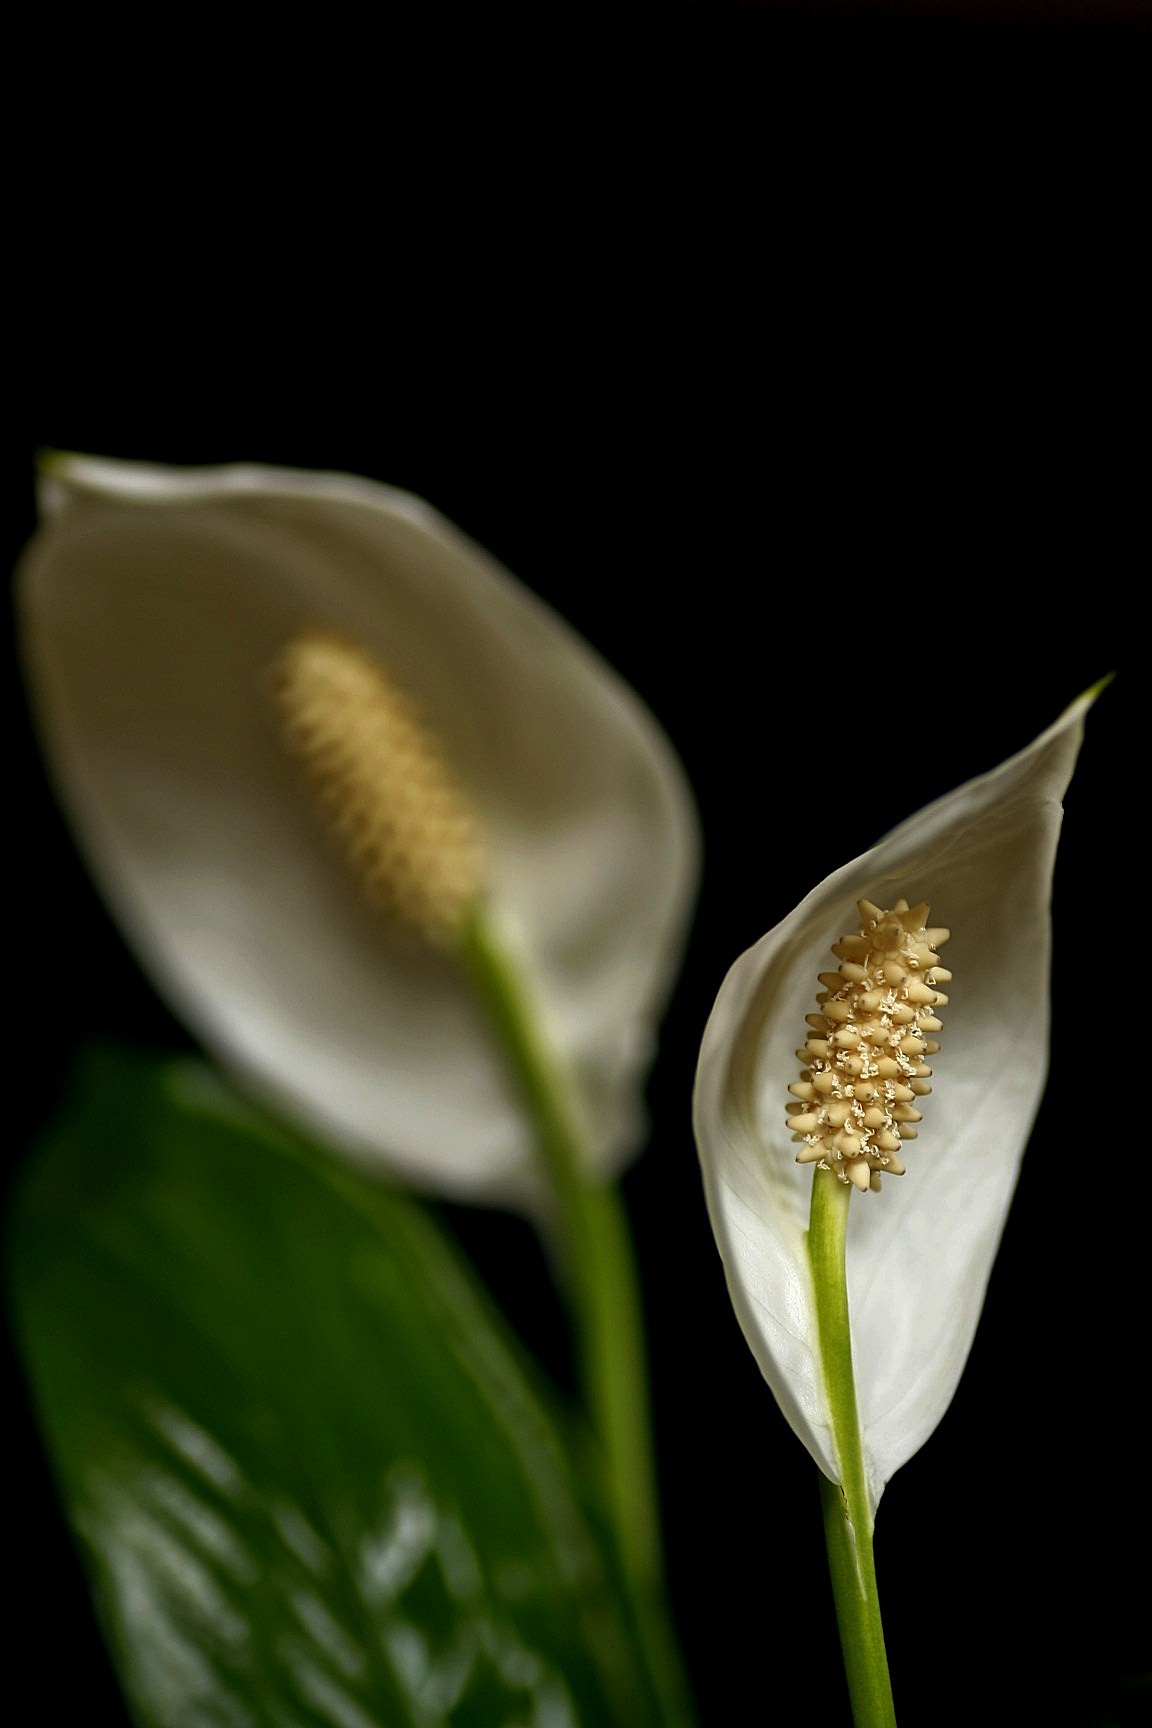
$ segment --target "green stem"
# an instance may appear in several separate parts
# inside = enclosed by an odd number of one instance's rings
[[[663,1601],[663,1570],[648,1389],[648,1370],[640,1291],[628,1222],[618,1188],[594,1177],[581,1139],[570,1092],[543,1037],[523,979],[478,906],[462,937],[461,960],[494,1028],[532,1116],[538,1147],[559,1212],[563,1276],[576,1331],[580,1376],[588,1409],[603,1455],[611,1517],[656,1681],[664,1694],[665,1722],[687,1728],[693,1716]]]
[[[873,1552],[873,1521],[868,1493],[853,1369],[845,1263],[847,1224],[853,1188],[829,1171],[817,1168],[814,1176],[808,1245],[816,1293],[820,1350],[842,1480],[839,1486],[821,1475],[821,1493],[826,1543],[844,1661],[856,1728],[895,1728],[896,1721],[881,1618]]]

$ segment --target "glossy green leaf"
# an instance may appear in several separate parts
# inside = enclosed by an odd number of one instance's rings
[[[235,1100],[205,1067],[101,1057],[88,1065],[71,1102],[33,1159],[16,1208],[11,1268],[16,1324],[43,1430],[129,1704],[146,1728],[573,1728],[657,1720],[612,1557],[553,1427],[492,1310],[426,1215],[407,1201],[318,1156]]]

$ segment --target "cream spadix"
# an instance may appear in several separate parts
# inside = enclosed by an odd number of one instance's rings
[[[484,1015],[450,955],[400,939],[358,896],[308,806],[268,716],[267,669],[302,628],[322,627],[382,663],[427,719],[459,777],[485,846],[487,915],[524,966],[558,1060],[579,1095],[584,1144],[597,1170],[617,1169],[643,1139],[642,1091],[659,1016],[679,961],[699,869],[696,815],[676,756],[641,701],[568,626],[486,553],[419,498],[363,479],[252,466],[182,469],[53,455],[40,476],[41,523],[18,573],[23,650],[32,703],[52,778],[97,882],[153,981],[201,1042],[241,1079],[348,1152],[383,1163],[417,1187],[463,1198],[526,1204],[535,1188],[534,1136]]]
[[[947,916],[949,966],[957,981],[946,1010],[946,1047],[932,1083],[931,1119],[903,1178],[864,1200],[854,1195],[847,1224],[846,1267],[852,1350],[868,1495],[873,1513],[889,1477],[923,1444],[947,1408],[963,1370],[1046,1075],[1048,1057],[1051,884],[1064,794],[1076,760],[1092,690],[1020,754],[926,807],[865,853],[837,870],[734,964],[723,983],[703,1037],[695,1090],[695,1126],[708,1206],[734,1307],[752,1352],[790,1424],[831,1481],[843,1481],[821,1364],[808,1236],[813,1173],[823,1163],[867,1187],[888,1141],[870,1159],[862,1125],[875,1101],[856,1098],[856,1063],[867,1086],[883,1058],[893,1063],[893,1095],[882,1100],[893,1123],[874,1126],[901,1142],[915,1123],[917,1090],[947,972],[936,964],[943,930],[926,925],[929,904]],[[887,958],[929,990],[888,997],[880,990]],[[892,956],[876,954],[868,925],[877,918],[890,927]],[[917,965],[905,966],[895,951],[906,938]],[[820,973],[826,998],[807,1022]],[[810,1030],[797,1082],[797,1040]],[[797,1164],[795,1134],[813,1159]],[[842,972],[825,972],[834,944]]]
[[[912,907],[902,898],[886,911],[866,900],[858,902],[859,928],[831,946],[841,965],[838,971],[820,973],[819,1011],[807,1016],[811,1034],[796,1056],[807,1065],[789,1089],[794,1098],[787,1111],[798,1163],[818,1163],[861,1191],[880,1190],[882,1172],[900,1176],[906,1169],[898,1154],[902,1141],[915,1138],[921,1115],[913,1100],[929,1094],[931,1069],[923,1059],[940,1048],[931,1034],[943,1029],[935,1011],[949,1000],[935,985],[952,979],[934,950],[949,938],[947,928],[926,926],[928,903]]]
[[[291,639],[274,661],[269,680],[284,747],[300,765],[304,789],[370,905],[429,946],[453,952],[468,914],[482,896],[485,880],[485,849],[470,802],[436,736],[415,705],[381,666],[357,645],[327,632],[308,630]]]

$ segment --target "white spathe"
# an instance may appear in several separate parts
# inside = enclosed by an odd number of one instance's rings
[[[1050,897],[1063,797],[1080,747],[1090,691],[1026,750],[920,811],[862,856],[833,873],[730,968],[703,1038],[695,1091],[695,1126],[708,1206],[735,1310],[753,1354],[791,1426],[830,1480],[840,1475],[818,1359],[814,1294],[806,1245],[813,1167],[799,1165],[785,1115],[822,972],[836,969],[831,944],[860,927],[855,903],[929,902],[929,923],[952,931],[941,960],[952,974],[931,1084],[917,1138],[902,1149],[907,1175],[883,1178],[882,1191],[851,1198],[846,1257],[855,1375],[872,1511],[892,1474],[923,1444],[947,1409],[963,1370],[1046,1075],[1049,1043]]]
[[[329,627],[358,641],[416,698],[444,741],[473,800],[490,845],[492,916],[523,957],[555,1051],[572,1076],[596,1167],[612,1171],[635,1150],[646,1129],[641,1097],[659,1016],[679,965],[699,869],[697,817],[677,758],[642,702],[567,625],[484,551],[417,497],[364,479],[246,465],[184,470],[57,454],[41,474],[41,520],[18,576],[23,646],[33,706],[54,782],[98,883],[148,973],[189,1027],[229,1070],[346,1150],[379,1161],[420,1189],[462,1198],[519,1203],[534,1187],[529,1131],[486,1027],[453,962],[406,945],[363,906],[299,792],[295,770],[281,754],[261,678],[284,642],[304,626]]]

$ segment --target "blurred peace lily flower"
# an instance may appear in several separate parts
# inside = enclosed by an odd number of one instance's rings
[[[565,624],[474,543],[416,497],[362,479],[249,466],[180,470],[75,456],[51,456],[41,475],[42,524],[22,561],[20,592],[29,683],[50,769],[97,881],[145,967],[191,1029],[226,1066],[346,1150],[380,1160],[419,1188],[461,1198],[520,1203],[533,1188],[532,1129],[483,1014],[450,955],[401,938],[357,899],[305,802],[270,719],[266,675],[287,643],[314,626],[375,656],[430,721],[484,834],[486,914],[523,966],[580,1115],[584,1152],[595,1169],[612,1172],[635,1150],[644,1128],[641,1093],[658,1017],[678,963],[699,868],[696,818],[675,754],[637,697]]]
[[[928,1438],[951,1401],[964,1366],[1046,1076],[1049,1035],[1050,894],[1063,794],[1073,771],[1093,690],[1020,754],[927,807],[827,879],[734,965],[723,984],[704,1035],[695,1095],[695,1122],[708,1206],[737,1316],[759,1366],[787,1419],[829,1481],[843,1485],[859,1538],[869,1529],[887,1480]],[[859,1431],[854,1439],[850,1395],[821,1354],[822,1274],[813,1269],[817,1195],[838,1210]],[[853,1507],[845,1448],[862,1451],[859,1492],[866,1504]],[[941,1056],[930,1088],[927,1062],[939,1029]],[[950,935],[946,972],[934,951]],[[885,1167],[882,1193],[866,1192]]]

